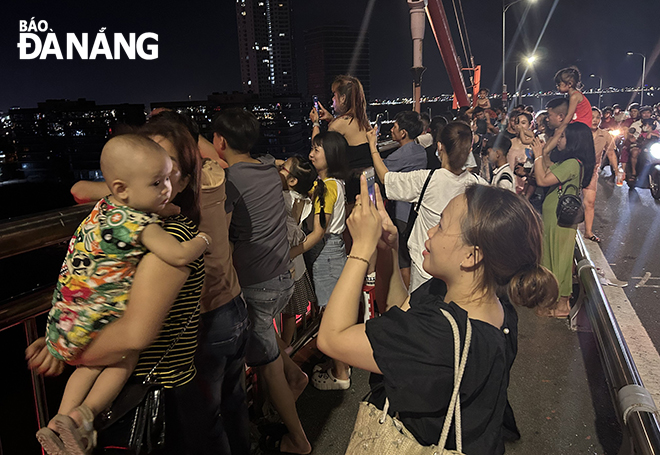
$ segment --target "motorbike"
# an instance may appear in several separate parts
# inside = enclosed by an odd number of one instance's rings
[[[650,189],[653,199],[660,200],[660,138],[655,137],[648,140],[642,141],[639,145],[641,149],[637,159],[636,172],[636,177],[633,177],[632,166],[630,159],[626,165],[626,178],[630,189],[636,188],[646,188]]]

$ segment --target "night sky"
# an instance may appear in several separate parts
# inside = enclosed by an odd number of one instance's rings
[[[128,102],[141,103],[206,98],[207,93],[240,90],[240,76],[236,31],[234,0],[142,0],[105,2],[72,0],[33,0],[22,2],[12,0],[0,16],[0,111],[13,106],[34,107],[37,102],[56,98],[88,98],[101,104]],[[552,77],[556,69],[574,64],[581,68],[586,88],[597,86],[599,80],[587,77],[592,73],[602,76],[604,86],[631,86],[637,84],[641,75],[642,57],[626,55],[627,50],[647,55],[647,85],[660,85],[660,70],[653,64],[660,49],[656,21],[660,14],[660,1],[641,0],[633,4],[617,0],[538,0],[531,6],[524,0],[507,11],[508,85],[512,90],[515,64],[532,50],[551,10],[556,5],[536,54],[540,59],[529,75],[533,79],[522,87],[546,90],[554,88]],[[153,32],[159,35],[159,58],[155,60],[90,60],[18,60],[19,20],[47,20],[63,46],[65,33],[89,33],[92,41],[101,27],[106,27],[106,33]],[[410,97],[412,50],[406,0],[377,0],[369,26],[372,98]],[[501,84],[501,2],[497,0],[462,0],[470,42],[476,62],[483,66],[482,85],[499,92]],[[319,25],[342,24],[360,27],[368,0],[293,0],[294,24],[301,91],[305,90],[304,30]],[[427,26],[424,60],[427,69],[423,81],[423,94],[436,95],[452,91],[431,31]],[[445,8],[453,28],[456,23],[451,0],[444,0]],[[459,55],[463,55],[458,33],[454,30],[453,36]],[[526,21],[521,23],[527,9]]]

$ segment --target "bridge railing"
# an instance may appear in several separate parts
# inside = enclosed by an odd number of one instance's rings
[[[644,387],[638,371],[602,287],[581,235],[578,234],[574,257],[581,286],[581,304],[588,317],[599,347],[599,351],[611,391],[613,400],[624,430],[629,438],[630,453],[660,455],[660,427],[654,402]],[[49,212],[36,216],[0,223],[0,260],[40,248],[68,241],[76,227],[89,212],[92,205],[87,204]],[[53,286],[28,293],[0,307],[0,332],[21,323],[25,329],[27,345],[31,343],[38,337],[36,317],[50,311]],[[45,389],[43,378],[33,372],[32,377],[34,404],[39,425],[44,426],[48,420]],[[294,347],[295,351],[308,341],[318,328],[318,318],[310,318],[306,315],[300,322]]]
[[[657,410],[650,394],[645,388],[621,330],[601,285],[597,271],[590,257],[581,234],[578,231],[574,258],[577,265],[577,273],[580,280],[582,298],[580,311],[585,310],[598,345],[600,355],[616,411],[624,432],[624,441],[620,454],[655,455],[660,454],[660,429]]]

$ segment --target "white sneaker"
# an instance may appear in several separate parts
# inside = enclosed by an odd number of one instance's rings
[[[315,371],[312,376],[312,382],[315,387],[320,390],[346,390],[350,388],[350,384],[351,382],[350,378],[344,380],[335,378],[332,372],[332,367],[324,371]]]

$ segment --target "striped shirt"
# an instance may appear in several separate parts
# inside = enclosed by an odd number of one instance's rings
[[[162,383],[165,388],[177,387],[185,384],[194,378],[196,371],[194,364],[194,357],[197,346],[197,339],[199,316],[199,308],[198,304],[204,279],[204,265],[203,258],[201,257],[187,265],[190,269],[190,274],[179,293],[166,318],[157,339],[145,350],[141,354],[134,372],[134,376],[146,376],[162,357],[168,348],[181,332],[192,315],[192,319],[188,327],[155,371],[157,382]],[[197,228],[192,221],[180,214],[166,219],[164,229],[180,241],[191,240],[198,232]]]

